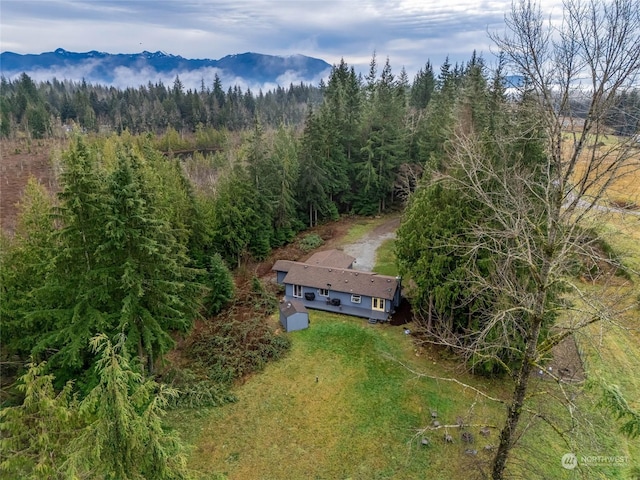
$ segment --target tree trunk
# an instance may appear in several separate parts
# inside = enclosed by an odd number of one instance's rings
[[[509,405],[506,423],[501,432],[499,445],[493,462],[492,477],[493,480],[500,480],[504,479],[504,472],[510,451],[514,444],[514,439],[519,421],[521,416],[529,381],[533,363],[536,359],[538,339],[542,323],[542,317],[535,319],[519,372],[517,377],[511,404]]]

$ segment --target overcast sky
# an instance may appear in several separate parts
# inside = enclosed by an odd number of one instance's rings
[[[143,51],[160,51],[189,58],[218,59],[226,55],[248,51],[276,55],[302,54],[323,59],[332,65],[342,59],[365,73],[374,50],[381,65],[388,56],[395,74],[404,66],[411,77],[429,60],[438,67],[447,55],[453,62],[465,62],[476,49],[490,64],[494,59],[487,32],[504,31],[504,15],[510,10],[511,0],[281,0],[43,0],[0,0],[0,30],[1,50],[25,54],[52,51],[59,47],[76,52],[95,50],[111,53],[137,53]],[[554,16],[560,13],[559,0],[542,0],[545,12]]]

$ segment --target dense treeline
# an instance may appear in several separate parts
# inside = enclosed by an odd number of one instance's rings
[[[0,135],[4,137],[15,137],[22,131],[35,138],[42,138],[60,131],[62,125],[78,124],[85,132],[120,132],[127,130],[132,133],[162,133],[170,127],[182,133],[195,131],[198,126],[236,130],[249,129],[257,117],[266,125],[276,126],[282,123],[289,125],[299,125],[304,121],[307,104],[318,104],[321,99],[321,93],[319,88],[303,84],[278,87],[265,93],[261,91],[256,94],[249,89],[243,91],[239,86],[230,87],[225,91],[217,74],[212,85],[205,85],[204,80],[199,90],[185,89],[178,76],[172,86],[166,86],[160,82],[136,88],[119,89],[112,87],[54,79],[36,84],[27,74],[22,74],[18,79],[10,81],[3,77],[0,83]]]
[[[13,138],[25,134],[34,138],[41,138],[60,133],[64,125],[77,124],[86,132],[101,132],[164,133],[169,127],[181,133],[195,132],[197,128],[226,129],[236,131],[251,128],[256,118],[267,127],[275,127],[279,125],[300,126],[305,123],[309,106],[317,107],[322,103],[324,94],[336,95],[335,82],[332,89],[322,81],[318,87],[301,83],[257,93],[235,86],[225,89],[217,74],[210,86],[203,79],[199,89],[185,89],[178,76],[171,87],[160,82],[124,89],[57,79],[36,83],[26,73],[14,80],[0,78],[0,137]],[[620,93],[605,122],[616,135],[633,135],[638,129],[637,111],[640,107],[640,93],[637,89]],[[430,100],[435,81],[429,62],[426,68],[418,72],[411,86],[403,73],[395,80],[389,77],[390,69],[384,75],[383,82],[395,81],[402,84],[409,106],[423,110]],[[357,115],[360,101],[355,93],[363,87],[363,79],[360,75],[350,80],[351,86],[341,93],[343,100],[333,97],[329,103],[333,108],[339,106],[336,102],[348,101],[351,105],[342,105],[344,114]],[[588,114],[589,106],[581,99],[572,99],[572,115],[582,118]],[[374,67],[365,80],[367,93],[371,94],[371,75],[376,73]],[[344,72],[339,72],[338,83],[344,84]],[[456,66],[458,76],[462,67]],[[355,132],[344,132],[350,136]],[[343,64],[338,69],[347,67]]]
[[[387,60],[379,76],[375,55],[365,80],[344,62],[334,67],[326,85],[321,85],[324,100],[316,109],[309,107],[303,132],[281,125],[275,130],[256,118],[249,130],[235,134],[202,126],[196,127],[194,147],[216,144],[216,152],[194,153],[184,160],[174,160],[159,152],[182,148],[179,132],[170,126],[162,137],[121,135],[91,139],[78,135],[58,160],[60,190],[55,199],[33,181],[26,190],[16,235],[6,241],[10,247],[3,250],[3,344],[10,352],[46,359],[60,382],[79,377],[90,387],[94,357],[89,351],[89,340],[99,333],[125,333],[129,352],[139,358],[152,373],[156,360],[172,348],[171,330],[188,330],[200,311],[214,316],[232,295],[223,265],[238,266],[246,259],[264,259],[273,248],[291,241],[300,230],[343,213],[373,214],[383,212],[414,187],[422,166],[442,149],[447,107],[473,75],[484,82],[483,61],[475,56],[467,66],[444,65],[437,79],[428,63],[410,86],[405,72],[395,77]],[[11,85],[26,99],[26,112],[46,107],[31,102],[54,84],[36,85],[25,76]]]
[[[500,195],[503,185],[499,178],[506,178],[515,169],[540,177],[545,159],[543,148],[544,136],[534,120],[528,118],[530,99],[525,95],[513,99],[507,94],[500,67],[489,79],[481,60],[473,58],[460,81],[445,80],[437,92],[430,112],[441,119],[439,124],[432,120],[427,124],[432,134],[422,137],[433,142],[419,187],[411,197],[397,239],[396,250],[400,271],[415,282],[412,298],[416,319],[430,338],[436,338],[463,356],[473,370],[479,373],[492,373],[504,372],[518,364],[523,337],[521,328],[504,329],[500,324],[491,329],[491,319],[481,314],[505,299],[478,288],[476,278],[469,273],[472,265],[476,276],[489,276],[498,274],[492,262],[497,250],[509,250],[511,239],[506,238],[498,245],[484,242],[479,232],[483,229],[499,231],[501,227],[495,213],[464,188],[469,166],[460,163],[460,151],[452,146],[470,137],[474,138],[473,152],[479,151],[490,159],[497,173],[482,170],[474,171],[473,175],[483,186],[486,195]],[[480,331],[485,335],[488,346],[485,350],[470,351],[467,347],[475,342]],[[521,196],[533,198],[543,193],[532,187],[530,192],[522,188]],[[536,227],[544,232],[546,217],[541,214],[536,220]],[[551,315],[546,319],[545,328],[554,320]]]
[[[464,304],[468,293],[462,268],[468,260],[456,248],[471,242],[466,225],[480,222],[486,213],[452,189],[432,180],[440,173],[451,174],[449,144],[456,135],[482,131],[482,147],[498,156],[519,157],[535,166],[543,140],[525,120],[526,95],[515,100],[509,93],[500,68],[491,73],[476,54],[465,65],[443,63],[437,76],[428,62],[410,83],[404,70],[394,76],[388,59],[380,70],[375,54],[364,79],[342,60],[319,87],[293,86],[256,97],[232,88],[225,94],[217,78],[213,90],[184,91],[178,78],[171,89],[159,85],[123,90],[53,81],[36,85],[26,74],[14,82],[3,81],[3,126],[47,133],[45,124],[63,111],[79,113],[79,98],[93,99],[85,104],[96,124],[74,116],[85,130],[104,122],[120,130],[163,131],[161,136],[134,137],[129,133],[92,143],[79,138],[62,157],[61,191],[56,203],[32,185],[23,204],[23,224],[13,242],[20,246],[6,251],[5,262],[25,267],[5,274],[16,291],[7,297],[4,332],[21,331],[5,343],[24,353],[55,351],[50,363],[69,369],[68,379],[87,367],[88,340],[101,330],[96,325],[127,325],[128,341],[152,371],[154,359],[172,348],[166,331],[188,328],[196,313],[202,310],[199,284],[215,281],[223,261],[234,268],[247,259],[263,260],[273,248],[291,241],[299,231],[343,214],[377,214],[413,198],[399,240],[400,266],[418,285],[413,304],[431,326],[434,315],[452,335],[474,330],[474,313],[486,300],[479,296]],[[127,103],[131,124],[117,123],[108,104],[116,100]],[[81,339],[57,331],[55,325],[69,327],[78,314],[86,317]],[[286,125],[281,111],[288,108],[306,111],[303,128]],[[632,115],[637,92],[632,90],[617,98],[624,107],[611,110],[618,115]],[[203,311],[214,315],[225,302],[210,294]],[[115,279],[126,278],[139,297],[126,294]],[[169,110],[146,108],[151,100],[177,108],[173,117]],[[140,304],[136,298],[157,295],[160,307]],[[164,125],[140,120],[142,111],[166,120]],[[506,153],[505,132],[521,134]],[[424,245],[440,236],[448,238],[446,248]],[[168,161],[174,151],[191,151],[185,159]],[[196,124],[186,112],[202,112]],[[484,254],[481,248],[474,253],[480,265]],[[173,312],[159,323],[158,312]],[[415,195],[411,195],[418,185],[430,183]],[[322,101],[314,107],[312,99],[322,94]],[[134,245],[125,244],[132,234],[137,239]],[[233,115],[241,115],[242,122],[234,124]],[[180,134],[185,128],[194,130],[189,136]],[[30,312],[21,314],[28,299]],[[76,106],[62,108],[66,100]],[[27,210],[37,206],[41,213]],[[121,259],[123,248],[129,256]]]

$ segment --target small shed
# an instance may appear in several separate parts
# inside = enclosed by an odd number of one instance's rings
[[[307,309],[300,301],[293,299],[290,300],[284,299],[280,304],[279,308],[280,312],[280,322],[286,332],[300,330],[308,328],[309,324],[309,317]]]

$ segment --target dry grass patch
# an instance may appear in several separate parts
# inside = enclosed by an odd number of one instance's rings
[[[616,171],[613,178],[607,173],[613,162],[617,162],[621,153],[620,139],[614,136],[608,136],[596,148],[596,158],[602,158],[601,162],[592,162],[589,148],[584,151],[576,167],[574,179],[582,178],[586,176],[591,180],[599,179],[592,187],[591,192],[596,192],[607,182],[611,182],[607,189],[605,200],[610,206],[622,208],[640,209],[640,148],[631,149],[630,156],[621,168]],[[586,171],[591,165],[592,171]]]

